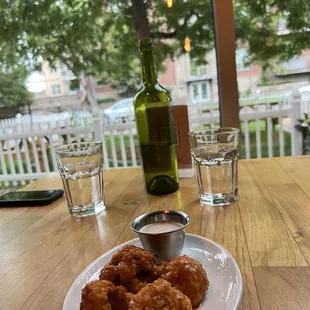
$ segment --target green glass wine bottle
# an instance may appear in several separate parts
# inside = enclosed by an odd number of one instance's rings
[[[150,39],[140,40],[140,52],[142,72],[143,86],[134,98],[134,106],[142,160],[144,175],[146,189],[148,193],[155,195],[165,194],[177,191],[179,187],[179,181],[177,160],[175,130],[171,107],[171,99],[168,91],[157,82],[152,49],[152,42]]]

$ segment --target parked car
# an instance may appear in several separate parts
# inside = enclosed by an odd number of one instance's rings
[[[133,122],[135,121],[135,117],[133,103],[133,97],[129,98],[123,99],[115,103],[111,106],[103,111],[106,122],[107,124],[111,124],[124,123]]]

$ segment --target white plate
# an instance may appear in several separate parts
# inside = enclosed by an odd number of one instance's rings
[[[222,247],[218,244],[208,239],[196,235],[186,234],[183,253],[197,260],[202,264],[208,275],[210,286],[204,300],[198,309],[234,310],[238,309],[241,300],[243,287],[241,274],[237,264],[231,255]],[[100,257],[89,265],[78,277],[73,284],[68,292],[63,305],[63,310],[78,310],[81,299],[81,291],[87,282],[97,279],[101,270],[110,260],[113,254],[125,245],[130,244],[141,247],[140,239],[134,239],[114,248]]]

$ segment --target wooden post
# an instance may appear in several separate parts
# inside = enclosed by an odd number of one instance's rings
[[[103,150],[104,164],[105,168],[109,168],[109,162],[107,149],[105,141],[104,129],[103,120],[100,116],[101,115],[96,115],[94,112],[93,116],[94,132],[94,137],[96,141],[104,143],[103,144]]]
[[[238,90],[236,69],[235,56],[235,31],[233,9],[233,5],[232,1],[220,0],[213,0],[213,14],[214,20],[215,42],[217,61],[217,70],[218,86],[220,110],[220,121],[222,127],[231,127],[240,128],[239,113]]]
[[[301,95],[299,91],[295,89],[294,89],[291,95],[290,100],[292,112],[291,115],[291,140],[292,156],[301,155],[302,155],[302,133],[295,127],[298,123],[298,119],[301,118]]]

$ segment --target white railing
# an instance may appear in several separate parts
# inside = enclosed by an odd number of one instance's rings
[[[310,91],[306,91],[308,92],[303,92],[301,96],[301,109],[302,113],[307,113],[307,115],[310,111]]]
[[[65,124],[58,120],[51,124],[42,122],[29,124],[20,124],[12,126],[0,126],[0,185],[15,185],[20,181],[22,185],[28,180],[36,179],[57,169],[53,148],[58,145],[62,145],[68,143],[97,140],[103,141],[105,168],[112,168],[136,166],[141,165],[136,128],[135,122],[113,124],[106,124],[103,116],[93,118],[89,113],[82,114],[74,120],[70,116],[70,121]],[[242,107],[240,111],[240,119],[242,123],[242,158],[283,156],[288,155],[299,155],[302,151],[301,135],[294,126],[301,114],[301,107],[300,94],[298,93],[288,98],[284,98],[278,105],[265,104],[252,107]],[[219,110],[211,110],[189,116],[191,130],[203,127],[214,127],[219,126]],[[263,125],[266,130],[260,130]]]
[[[37,115],[35,114],[31,116],[29,115],[23,116],[7,119],[0,120],[0,138],[2,134],[12,134],[20,132],[20,133],[38,131],[46,130],[48,131],[61,128],[72,127],[85,127],[93,125],[93,119],[91,114],[87,111],[78,111],[76,112],[70,112],[54,113],[50,115]]]
[[[285,91],[274,91],[264,92],[266,91],[257,92],[257,96],[242,95],[239,97],[240,109],[250,109],[261,110],[266,110],[271,105],[279,105],[279,101],[282,107],[284,102],[288,100],[291,95],[291,91]],[[194,117],[202,114],[215,112],[216,114],[219,108],[219,104],[216,102],[198,101],[196,102],[187,104],[189,113],[189,115]]]
[[[297,121],[301,114],[300,94],[295,94],[288,98],[284,98],[282,102],[275,106],[271,105],[259,105],[254,108],[246,107],[242,108],[239,115],[242,127],[242,136],[244,143],[245,154],[242,154],[244,158],[249,159],[253,156],[250,149],[255,149],[256,153],[255,158],[261,158],[267,156],[263,156],[262,138],[261,135],[262,134],[261,125],[266,125],[266,136],[268,148],[267,157],[272,157],[274,156],[275,143],[274,139],[276,135],[279,142],[279,147],[278,152],[279,156],[292,155],[300,155],[302,151],[302,146],[301,133],[294,127],[298,123]],[[198,115],[190,118],[190,128],[201,128],[208,124],[212,128],[216,127],[219,122],[219,111],[210,111],[210,113]],[[290,149],[288,154],[285,153],[286,146],[284,136],[286,134],[291,134],[290,145]],[[251,148],[251,135],[255,145]],[[250,123],[252,128],[254,123],[254,130],[250,131]],[[278,125],[275,127],[275,122]]]

